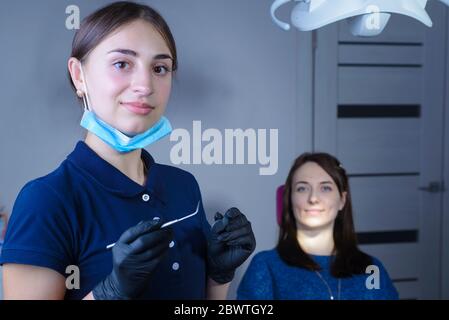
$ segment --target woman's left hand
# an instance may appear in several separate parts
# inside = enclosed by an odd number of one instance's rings
[[[226,212],[224,216],[219,213],[215,214],[215,222],[212,228],[211,235],[208,244],[208,276],[218,283],[227,283],[233,280],[235,269],[238,267],[249,257],[254,250],[256,245],[254,234],[251,227],[251,223],[247,219],[245,215],[236,208],[231,208]]]

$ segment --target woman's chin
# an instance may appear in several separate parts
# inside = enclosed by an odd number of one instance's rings
[[[300,224],[304,229],[311,230],[315,230],[322,229],[332,224],[332,222],[322,218],[312,217],[307,217],[309,218],[301,219],[302,220]]]
[[[143,118],[137,119],[133,118],[129,119],[121,119],[125,121],[119,121],[116,128],[120,131],[126,135],[131,137],[142,133],[148,130],[153,126],[154,126],[159,119],[154,119],[156,118],[152,116],[151,118],[141,119]]]
[[[141,124],[131,124],[129,125],[121,126],[119,130],[126,135],[131,137],[142,133],[146,131],[148,129],[147,126],[145,126]]]

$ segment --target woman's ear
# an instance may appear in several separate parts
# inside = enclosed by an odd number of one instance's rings
[[[347,196],[347,192],[342,192],[340,203],[339,211],[340,209],[341,211],[344,207],[346,203]]]
[[[68,68],[72,81],[74,85],[77,90],[77,95],[81,98],[84,93],[84,89],[83,82],[84,80],[82,76],[81,69],[81,63],[77,58],[71,57],[68,61]]]

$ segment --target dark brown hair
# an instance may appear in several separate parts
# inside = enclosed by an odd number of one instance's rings
[[[297,229],[295,217],[292,208],[291,200],[293,177],[296,171],[303,165],[308,162],[312,162],[318,165],[332,178],[336,185],[341,197],[344,191],[347,193],[345,205],[338,214],[335,221],[333,232],[335,247],[335,257],[332,262],[331,267],[331,272],[334,277],[348,277],[354,274],[358,274],[365,273],[366,267],[372,263],[371,257],[359,250],[357,246],[357,240],[353,221],[351,197],[348,178],[345,170],[337,159],[331,155],[326,153],[304,153],[295,160],[290,170],[284,187],[282,217],[279,238],[277,246],[277,250],[280,256],[287,264],[312,270],[320,270],[319,265],[306,253],[302,249],[297,240]]]
[[[73,39],[71,56],[82,62],[86,59],[90,52],[104,39],[118,28],[134,21],[140,19],[150,23],[160,34],[165,41],[169,49],[173,59],[172,71],[177,70],[178,66],[176,45],[172,34],[166,22],[158,12],[150,7],[145,5],[127,1],[119,1],[106,6],[96,11],[85,18],[82,22]],[[75,92],[76,90],[69,73],[70,82]]]

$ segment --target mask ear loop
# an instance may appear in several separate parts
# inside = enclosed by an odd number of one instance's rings
[[[82,98],[83,99],[84,109],[84,111],[89,111],[89,109],[86,103],[86,99],[84,94]]]
[[[80,67],[81,75],[83,79],[83,86],[84,84],[85,93],[82,98],[83,98],[84,110],[90,111],[90,110],[89,106],[91,105],[90,102],[87,90],[87,84],[86,79],[84,75],[82,64],[80,62]]]

